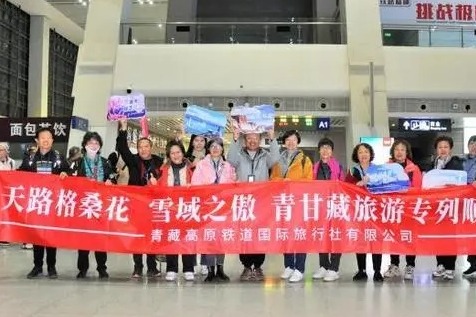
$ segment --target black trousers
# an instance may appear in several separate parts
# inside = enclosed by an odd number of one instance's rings
[[[245,268],[251,268],[254,266],[255,269],[260,268],[263,264],[265,260],[265,254],[240,254],[239,257],[241,262]]]
[[[46,248],[46,260],[47,266],[48,268],[53,267],[55,267],[56,263],[56,258],[57,250],[56,248],[40,246],[39,245],[35,245],[33,246],[34,266],[37,267],[41,268],[43,265],[43,261],[45,250]]]
[[[453,256],[451,255],[449,256],[436,256],[437,261],[437,265],[442,265],[444,266],[446,270],[455,270],[455,267],[457,256]]]
[[[87,271],[89,268],[89,255],[90,251],[86,250],[79,250],[78,253],[77,267],[79,271]],[[95,254],[96,261],[97,265],[97,271],[105,271],[107,268],[106,264],[107,258],[107,253],[105,252],[100,252],[96,251]]]
[[[194,272],[194,266],[196,262],[196,256],[195,254],[189,255],[182,255],[182,258],[183,272]],[[166,271],[169,272],[173,272],[178,273],[178,255],[166,255],[166,267],[167,265]]]
[[[373,268],[375,272],[380,272],[381,268],[382,256],[382,254],[372,254],[372,256]],[[366,254],[358,253],[360,254],[356,254],[358,269],[360,271],[365,271],[366,269]]]
[[[148,254],[146,256],[147,271],[151,272],[153,271],[157,271],[156,255]],[[133,254],[134,268],[134,270],[137,270],[142,271],[144,266],[143,263],[143,255],[141,254]]]
[[[415,267],[415,264],[416,256],[412,255],[406,255],[406,265],[409,266]],[[400,263],[400,255],[391,255],[391,264],[396,266],[398,267]]]

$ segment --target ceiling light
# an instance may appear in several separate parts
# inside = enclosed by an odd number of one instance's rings
[[[147,2],[151,5],[153,5],[155,3],[151,0],[150,0]]]
[[[142,0],[138,0],[138,3],[141,5],[145,4],[144,3],[144,1]]]
[[[162,23],[161,23],[157,24],[158,29],[159,28],[162,28],[163,27]]]
[[[138,44],[138,41],[136,39],[132,39],[132,44]]]

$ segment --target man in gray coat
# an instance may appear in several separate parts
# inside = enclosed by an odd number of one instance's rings
[[[269,151],[260,147],[261,139],[261,135],[256,133],[246,134],[240,138],[240,132],[235,128],[233,132],[234,140],[230,146],[227,158],[228,162],[235,168],[238,181],[243,182],[269,181],[269,171],[273,165],[277,163],[280,157],[279,148],[278,144],[274,137],[274,130],[268,131],[268,135],[271,141]],[[260,281],[264,280],[264,275],[261,267],[265,259],[265,254],[240,254],[240,260],[244,267],[243,271],[240,278],[243,281],[257,280]]]

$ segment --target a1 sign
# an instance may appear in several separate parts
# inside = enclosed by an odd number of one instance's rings
[[[330,118],[317,118],[317,130],[329,130],[330,128]]]

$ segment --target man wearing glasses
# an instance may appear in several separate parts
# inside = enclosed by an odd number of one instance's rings
[[[464,169],[467,173],[467,184],[474,184],[476,181],[476,134],[470,137],[468,144],[468,149],[469,153],[464,157]],[[476,277],[476,255],[469,255],[467,260],[470,264],[470,266],[467,270],[463,272],[463,276],[469,278]]]
[[[146,138],[140,138],[137,142],[137,154],[132,154],[127,143],[127,120],[123,118],[120,122],[120,130],[116,142],[116,148],[129,170],[129,178],[128,185],[142,186],[151,185],[157,185],[157,180],[160,176],[160,168],[163,163],[163,158],[152,154],[152,143],[150,139]],[[147,277],[159,277],[161,272],[157,268],[156,255],[148,254],[146,258],[147,266]],[[143,273],[143,254],[133,254],[134,268],[132,278],[141,278]]]

